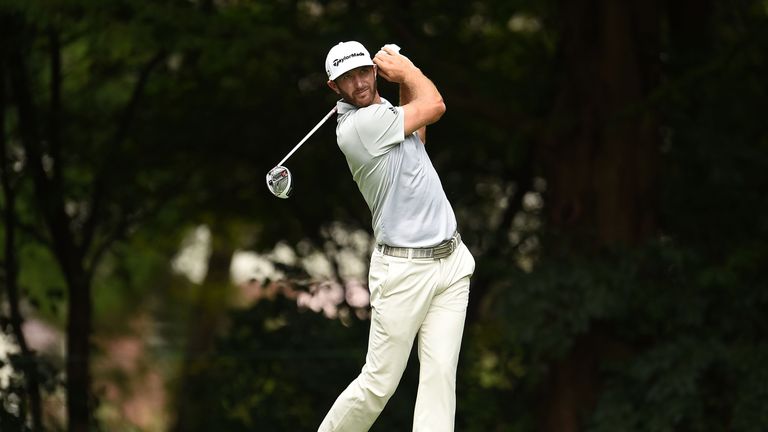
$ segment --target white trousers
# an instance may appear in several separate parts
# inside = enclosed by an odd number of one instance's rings
[[[401,258],[386,256],[377,250],[372,254],[369,276],[369,284],[372,313],[366,361],[361,373],[339,396],[319,427],[319,432],[367,432],[396,390],[405,369],[414,340],[418,334],[418,356],[420,364],[419,384],[413,423],[413,432],[450,432],[454,430],[456,372],[469,294],[469,280],[474,270],[475,260],[462,242],[449,257],[438,260]]]

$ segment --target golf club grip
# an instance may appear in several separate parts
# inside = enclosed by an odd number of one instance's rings
[[[291,155],[297,151],[300,146],[311,136],[314,134],[317,129],[321,126],[337,111],[337,107],[334,106],[331,111],[322,118],[313,129],[309,131],[305,137],[275,166],[281,166],[286,160],[290,158]]]

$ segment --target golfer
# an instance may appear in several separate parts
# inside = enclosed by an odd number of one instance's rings
[[[475,267],[474,259],[458,235],[456,218],[425,148],[426,126],[439,120],[445,111],[443,99],[434,85],[411,61],[392,46],[385,46],[373,58],[361,43],[341,42],[329,50],[325,63],[329,87],[343,98],[337,104],[337,142],[345,156],[352,175],[371,211],[376,244],[370,261],[369,285],[372,313],[366,361],[359,376],[341,393],[319,427],[320,432],[367,432],[397,388],[416,337],[420,364],[419,384],[412,431],[450,432],[454,430],[456,372],[468,300],[470,279]],[[377,75],[399,85],[400,106],[394,106],[378,94]]]

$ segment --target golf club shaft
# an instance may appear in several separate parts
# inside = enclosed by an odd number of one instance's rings
[[[311,130],[309,132],[281,161],[276,166],[281,166],[293,153],[299,149],[308,138],[314,134],[316,130],[328,120],[337,110],[335,105],[332,110]]]

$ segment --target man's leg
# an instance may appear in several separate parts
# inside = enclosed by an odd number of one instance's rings
[[[429,308],[431,295],[434,291],[437,268],[426,263],[415,264],[406,260],[379,256],[372,258],[370,279],[372,314],[366,361],[361,373],[339,396],[320,426],[319,432],[363,432],[369,429],[395,391],[405,369],[416,333]],[[386,281],[377,283],[381,271]]]
[[[448,286],[437,291],[419,332],[418,351],[420,366],[419,386],[414,416],[413,432],[452,432],[454,428],[456,398],[455,391],[456,373],[469,295],[470,276],[474,269],[474,260],[468,250],[461,250],[453,257],[453,262],[444,263],[448,268],[444,275],[447,279]]]

